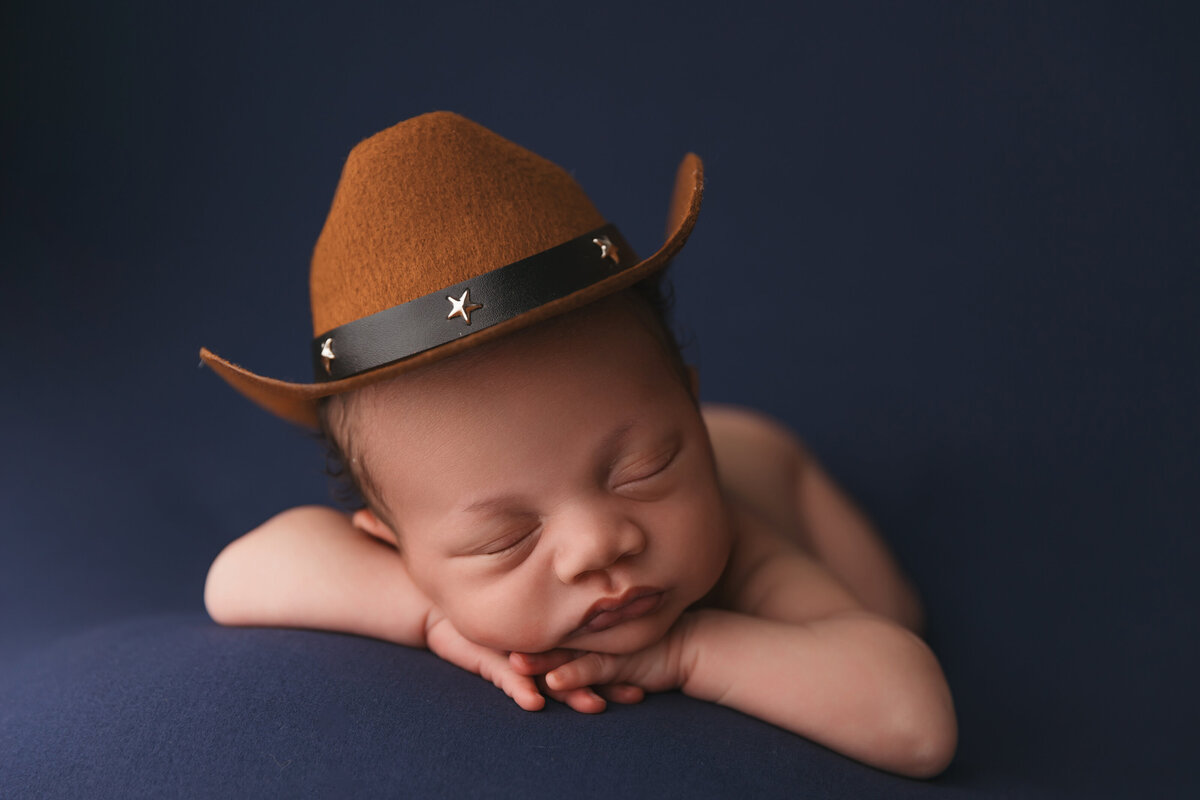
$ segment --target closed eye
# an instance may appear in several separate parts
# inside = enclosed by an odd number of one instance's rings
[[[653,478],[665,472],[675,461],[679,451],[673,447],[658,454],[643,462],[634,465],[628,472],[631,476],[619,478],[615,486],[624,487],[634,485]]]
[[[499,556],[514,553],[524,545],[532,543],[536,538],[535,534],[539,531],[540,526],[503,537],[493,541],[477,551],[479,555]]]

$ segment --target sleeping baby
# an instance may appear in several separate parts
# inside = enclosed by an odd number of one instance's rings
[[[662,272],[690,235],[701,202],[701,161],[689,153],[679,167],[663,246],[643,260],[563,169],[455,113],[436,112],[409,119],[361,142],[350,153],[311,263],[313,383],[294,383],[258,375],[202,349],[202,360],[249,399],[282,418],[322,434],[362,501],[355,511],[308,505],[283,511],[229,545],[210,568],[204,596],[210,615],[221,624],[286,626],[345,631],[424,649],[491,682],[527,711],[541,709],[548,697],[586,714],[668,689],[732,707],[882,769],[920,778],[939,774],[954,755],[958,731],[950,692],[936,658],[921,638],[920,601],[875,531],[791,431],[750,409],[700,404],[696,373],[684,362],[667,317]]]

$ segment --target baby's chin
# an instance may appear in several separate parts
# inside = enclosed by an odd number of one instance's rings
[[[607,630],[571,636],[560,642],[556,647],[619,655],[631,654],[647,648],[663,638],[678,618],[678,613],[673,616],[656,615],[652,617],[627,621]]]
[[[617,655],[630,654],[646,648],[660,640],[675,621],[676,617],[654,618],[631,620],[604,631],[570,634],[557,638],[494,635],[467,637],[477,644],[504,652],[539,653],[560,649],[583,650]]]

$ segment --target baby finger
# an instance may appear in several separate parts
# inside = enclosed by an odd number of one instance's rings
[[[580,713],[592,714],[604,711],[607,705],[605,700],[589,687],[585,687],[566,690],[554,690],[545,686],[544,690],[546,695]]]
[[[639,703],[644,699],[645,693],[643,689],[631,684],[615,683],[596,687],[596,691],[608,701],[624,704],[634,704]]]
[[[528,677],[512,674],[500,676],[500,680],[493,682],[524,710],[529,711],[541,710],[545,704],[545,699],[538,689],[534,681]]]
[[[527,653],[513,652],[509,654],[509,662],[513,669],[522,674],[531,676],[543,674],[573,660],[579,656],[580,652],[566,649],[556,649],[541,653]]]
[[[570,689],[594,685],[601,685],[613,682],[616,677],[616,662],[611,656],[593,652],[589,652],[570,662],[554,669],[546,674],[545,681],[547,686],[554,689]]]

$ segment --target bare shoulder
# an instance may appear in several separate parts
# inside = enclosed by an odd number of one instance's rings
[[[312,504],[292,507],[279,512],[262,523],[258,528],[299,528],[308,529],[314,527],[325,529],[332,525],[340,527],[350,525],[350,515],[329,506]]]
[[[720,404],[705,404],[701,411],[713,446],[719,477],[724,487],[778,523],[790,525],[795,522],[797,495],[797,479],[805,451],[800,439],[782,423],[761,412],[740,406]]]
[[[804,445],[794,431],[778,420],[763,412],[740,405],[707,403],[702,406],[702,415],[712,436],[717,437],[726,445],[732,445],[740,449],[752,448],[760,452],[770,452],[777,451],[793,457],[804,451]]]
[[[766,415],[743,407],[716,405],[702,409],[712,442],[720,480],[725,490],[755,513],[743,519],[740,567],[748,605],[767,615],[809,615],[813,609],[849,608],[847,589],[861,606],[890,618],[915,631],[920,631],[923,617],[919,597],[869,519],[825,471],[792,430]],[[759,597],[762,587],[775,587]],[[780,535],[790,546],[780,544]]]

